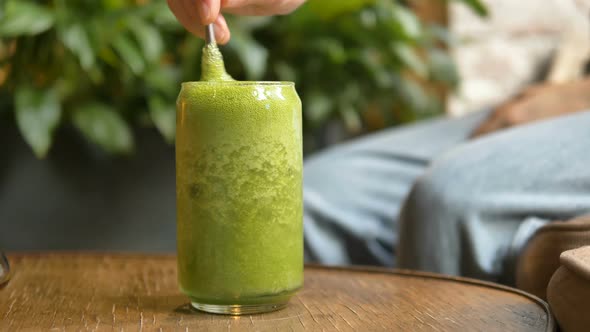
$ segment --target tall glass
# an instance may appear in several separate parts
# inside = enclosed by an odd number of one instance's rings
[[[177,101],[176,165],[178,277],[181,290],[189,296],[193,307],[204,311],[228,314],[246,314],[275,310],[285,306],[289,298],[302,286],[303,274],[302,171],[301,102],[291,82],[231,82],[184,82]]]

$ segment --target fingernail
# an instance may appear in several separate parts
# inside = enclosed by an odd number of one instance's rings
[[[206,1],[204,0],[200,0],[199,2],[199,6],[198,8],[200,16],[202,22],[200,23],[205,24],[211,23],[208,21],[210,14],[210,8]]]

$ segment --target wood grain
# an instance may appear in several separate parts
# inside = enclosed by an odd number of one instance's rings
[[[67,331],[177,331],[312,331],[316,330],[339,331],[541,331],[553,330],[553,321],[545,303],[524,293],[505,287],[464,279],[375,268],[329,268],[313,266],[306,267],[304,288],[291,301],[286,309],[268,314],[236,317],[206,314],[189,309],[187,298],[177,290],[175,257],[122,254],[79,254],[55,253],[9,255],[14,272],[12,280],[0,292],[0,331],[33,331],[44,330]]]

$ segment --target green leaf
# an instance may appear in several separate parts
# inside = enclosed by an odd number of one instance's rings
[[[283,61],[277,61],[274,66],[274,70],[279,80],[284,81],[290,81],[295,82],[297,78],[297,73],[295,69],[293,66]]]
[[[39,158],[45,157],[52,143],[52,138],[53,132],[59,122],[61,114],[61,106],[57,94],[53,89],[47,90],[34,89],[27,87],[20,87],[16,89],[15,97],[16,119],[20,131],[24,137],[25,141],[31,146],[36,156]]]
[[[149,100],[149,105],[150,115],[152,120],[156,127],[166,140],[169,143],[173,143],[175,139],[176,125],[176,111],[173,103],[169,102],[158,96],[152,96]]]
[[[105,9],[109,11],[112,11],[124,8],[128,3],[128,1],[124,0],[103,0],[99,2],[101,2],[101,6]]]
[[[164,1],[152,1],[142,6],[150,8],[151,14],[151,19],[160,27],[166,30],[184,31],[181,25],[170,10],[167,5]]]
[[[78,107],[73,114],[73,123],[90,141],[98,145],[107,151],[113,153],[129,153],[133,148],[133,137],[130,129],[124,119],[113,109],[109,106],[97,103],[93,103]]]
[[[51,11],[37,4],[24,0],[13,0],[6,3],[5,12],[0,22],[0,36],[7,37],[13,37],[21,35],[25,35],[32,36],[46,31],[52,27],[54,23],[54,17],[51,12]]]
[[[346,1],[338,0],[308,0],[307,6],[310,11],[323,19],[328,20],[340,15],[352,12],[356,12],[365,6],[372,4],[376,1],[374,0],[344,0]]]
[[[435,40],[440,41],[448,48],[453,48],[459,44],[456,38],[446,27],[434,24],[428,26],[429,33]]]
[[[333,109],[333,104],[332,100],[325,95],[315,91],[313,91],[304,99],[305,105],[304,109],[306,118],[314,125],[318,125],[328,118]]]
[[[378,49],[368,48],[368,47],[355,54],[354,55],[354,60],[359,62],[363,67],[363,72],[368,75],[372,85],[373,84],[378,88],[382,88],[386,87],[391,86],[390,71],[384,68],[382,59],[383,57],[381,53]]]
[[[487,9],[485,5],[479,0],[456,0],[465,4],[469,7],[476,13],[480,16],[485,17],[489,14]]]
[[[242,31],[246,31],[250,32],[257,29],[269,26],[272,22],[274,18],[267,16],[228,16],[228,25],[232,27],[236,27]]]
[[[232,34],[232,43],[228,46],[235,48],[237,55],[244,66],[248,80],[256,80],[260,79],[266,70],[268,55],[268,51],[248,34],[246,34],[239,30],[234,30]]]
[[[394,54],[398,57],[401,62],[415,72],[418,76],[422,77],[426,77],[428,69],[420,57],[416,52],[414,48],[410,47],[408,44],[399,42],[394,42],[391,47]]]
[[[143,76],[146,82],[150,89],[155,91],[168,97],[174,97],[178,94],[180,79],[180,72],[178,68],[174,66],[170,65],[157,65],[159,66],[154,66]]]
[[[181,78],[182,81],[190,81],[195,79],[195,77],[200,77],[201,67],[201,63],[200,61],[202,48],[204,43],[201,39],[195,38],[191,35],[185,37],[182,43],[179,47],[180,63],[178,67],[177,67],[182,75]]]
[[[431,79],[436,81],[443,82],[451,86],[456,86],[459,80],[459,76],[453,60],[449,55],[449,54],[438,49],[431,49],[428,53],[428,57],[430,65],[430,73]]]
[[[136,17],[130,17],[128,20],[128,26],[130,30],[134,35],[138,42],[148,62],[155,62],[159,60],[164,48],[164,43],[159,31],[155,27]]]
[[[319,38],[311,43],[310,47],[317,50],[317,52],[326,55],[329,60],[334,64],[341,65],[345,63],[347,59],[347,54],[346,50],[342,44],[340,40],[333,38]]]
[[[409,79],[405,78],[401,78],[397,80],[397,82],[394,91],[400,98],[403,103],[407,106],[415,113],[425,113],[429,111],[431,107],[431,99],[426,93],[423,88],[413,81]]]
[[[94,52],[91,45],[88,34],[82,25],[74,23],[66,27],[60,31],[60,37],[64,45],[73,53],[77,56],[82,67],[86,70],[88,70],[94,66],[95,60]]]
[[[420,22],[414,13],[402,6],[397,5],[392,8],[392,13],[396,28],[405,38],[412,39],[418,39],[422,32],[422,30]]]
[[[355,133],[359,133],[362,128],[362,124],[360,116],[356,110],[349,104],[343,104],[339,106],[339,111],[344,121],[345,125],[349,132]]]
[[[377,16],[374,10],[372,9],[366,9],[361,11],[360,16],[360,21],[363,27],[363,28],[371,30],[375,28],[377,25]]]
[[[145,68],[145,63],[141,53],[136,46],[129,37],[123,34],[118,34],[115,38],[112,43],[114,48],[123,60],[129,67],[133,73],[137,75],[142,73]]]

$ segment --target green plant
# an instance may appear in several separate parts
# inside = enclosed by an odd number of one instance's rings
[[[78,129],[88,140],[113,153],[127,153],[133,150],[134,143],[131,123],[155,126],[168,142],[173,142],[175,127],[174,103],[180,82],[198,79],[201,41],[183,31],[168,10],[164,1],[100,0],[6,0],[0,6],[0,112],[12,113],[24,138],[39,158],[45,156],[50,148],[54,131],[61,125],[68,124]],[[368,110],[377,108],[391,124],[440,111],[440,101],[421,87],[416,80],[434,80],[448,86],[454,85],[457,79],[453,64],[439,43],[447,34],[439,27],[426,27],[398,0],[311,0],[291,16],[268,18],[230,18],[233,40],[224,49],[228,71],[238,79],[295,80],[302,98],[307,129],[312,130],[331,118],[340,116],[352,132],[363,128],[363,115]],[[462,0],[483,14],[484,10],[478,0]]]

